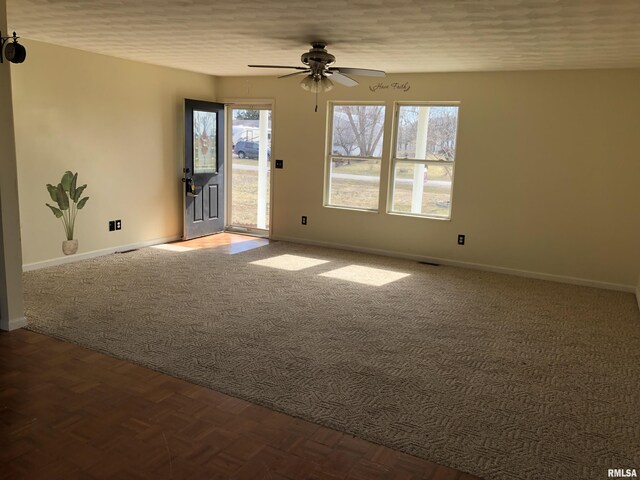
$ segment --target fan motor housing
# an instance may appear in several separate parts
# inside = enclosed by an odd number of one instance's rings
[[[335,57],[331,54],[326,51],[326,45],[321,43],[314,43],[309,51],[301,55],[301,61],[306,65],[310,65],[311,61],[320,63],[326,66],[335,63]]]

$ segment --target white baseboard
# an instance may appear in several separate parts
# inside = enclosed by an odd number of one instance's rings
[[[156,239],[132,244],[124,245],[67,256],[44,261],[27,264],[23,264],[23,272],[69,263],[125,251],[137,249],[159,244],[166,243],[182,239],[181,235],[174,236]]]
[[[8,320],[8,324],[2,321],[0,325],[0,330],[6,331],[10,331],[22,328],[27,326],[27,320],[25,316],[13,319]]]
[[[291,242],[366,253],[400,258],[417,261],[435,263],[445,265],[486,271],[556,282],[584,286],[634,293],[638,294],[637,289],[633,286],[597,281],[573,277],[556,275],[497,266],[452,260],[440,258],[409,254],[403,252],[363,247],[352,245],[310,240],[296,237],[282,236],[273,236],[271,239]],[[640,306],[640,296],[638,300]]]

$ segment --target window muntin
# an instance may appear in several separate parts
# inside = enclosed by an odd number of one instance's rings
[[[392,190],[390,212],[446,219],[450,218],[458,117],[458,105],[447,105],[400,105],[397,110],[396,123],[396,135],[391,178]]]
[[[331,126],[330,151],[327,157],[327,184],[325,205],[337,207],[370,210],[378,210],[380,186],[380,166],[382,158],[382,148],[384,139],[385,105],[352,105],[332,104],[331,113]]]

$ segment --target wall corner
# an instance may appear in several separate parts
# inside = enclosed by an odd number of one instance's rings
[[[19,209],[17,171],[12,92],[10,66],[9,62],[4,62],[0,67],[0,170],[2,174],[0,178],[0,329],[7,330],[18,328],[25,325],[22,286],[22,252]],[[6,0],[0,0],[0,31],[7,32]]]

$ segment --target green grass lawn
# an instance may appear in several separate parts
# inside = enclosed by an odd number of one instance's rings
[[[336,173],[340,173],[358,175],[378,175],[380,171],[380,160],[351,160],[351,164],[341,164],[337,166],[334,162],[332,171]],[[451,180],[450,175],[448,172],[451,168],[437,165],[431,165],[427,167],[428,174],[428,178],[434,180]],[[399,161],[396,168],[396,178],[413,178],[414,163]]]
[[[232,173],[231,219],[230,224],[240,226],[257,227],[258,186],[258,171],[234,169]],[[267,228],[269,228],[270,204],[270,172],[267,175]],[[244,162],[247,160],[238,160],[238,162]],[[253,162],[257,167],[257,162]]]
[[[425,187],[423,195],[422,206],[422,214],[444,217],[449,216],[450,206],[450,193],[449,189],[440,187]],[[394,196],[393,211],[405,213],[409,213],[411,209],[412,189],[410,184],[402,184],[395,187]]]
[[[379,183],[367,182],[349,179],[333,179],[332,186],[331,205],[357,208],[378,209]],[[422,205],[422,214],[446,217],[449,213],[449,206],[450,196],[449,189],[445,187],[433,187],[429,186],[424,189]],[[399,184],[395,190],[393,210],[396,212],[409,213],[411,209],[412,189],[412,184]]]

